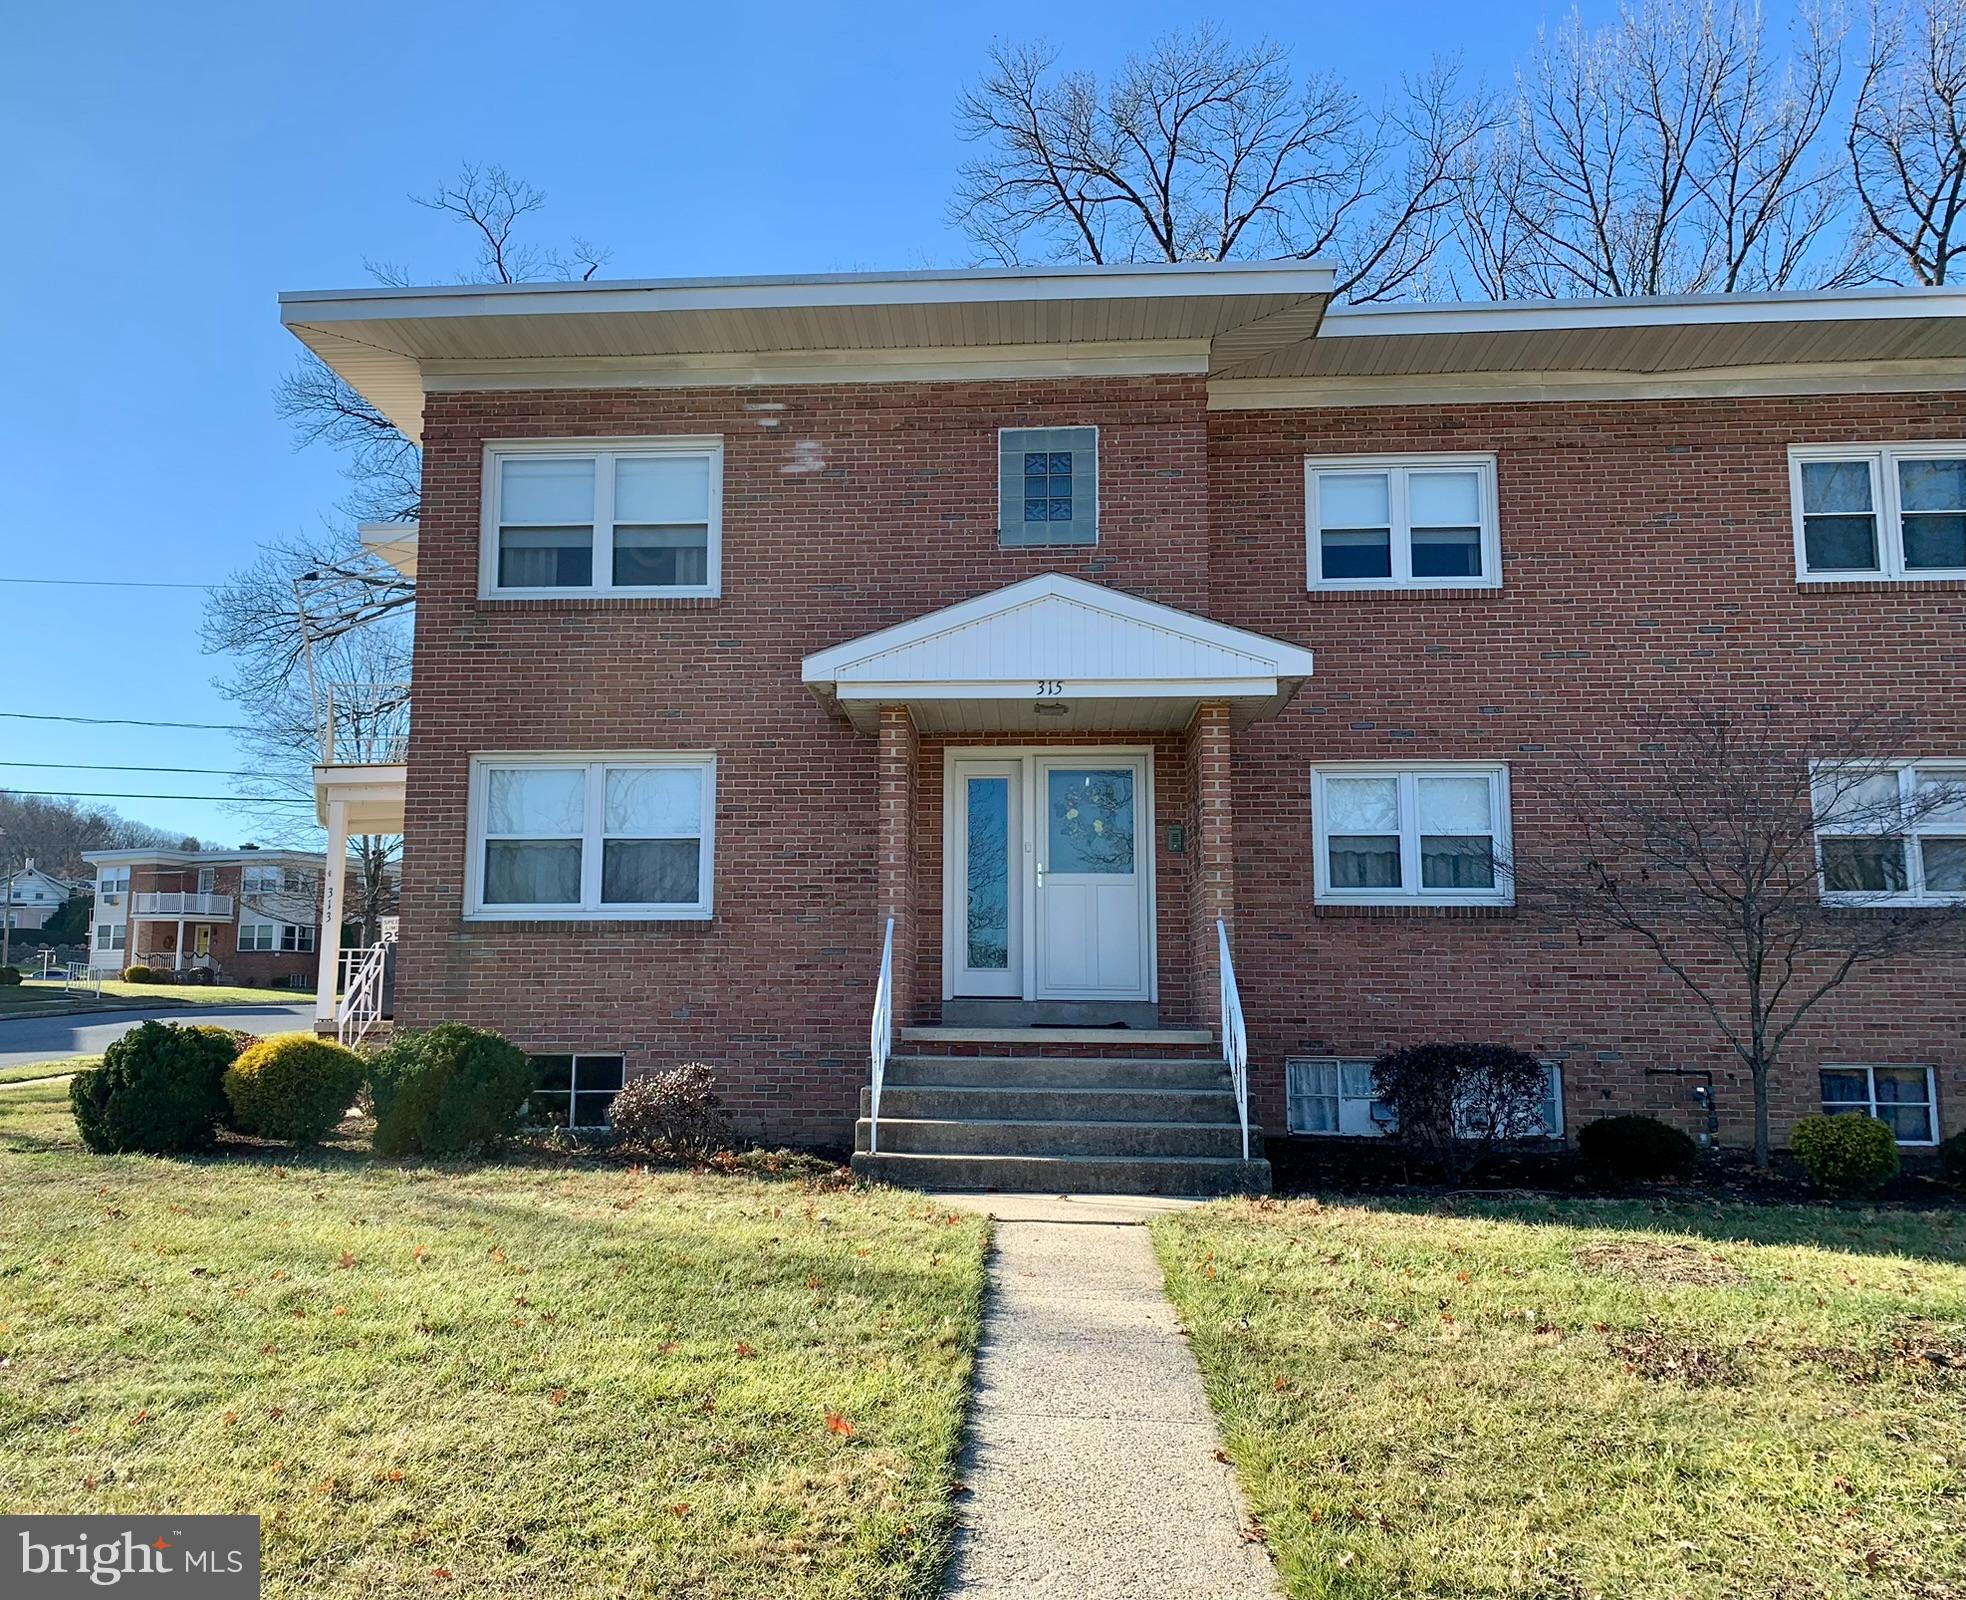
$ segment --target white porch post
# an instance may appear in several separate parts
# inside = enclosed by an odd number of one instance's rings
[[[346,800],[329,800],[327,821],[328,836],[323,881],[321,930],[317,941],[319,954],[316,1006],[316,1024],[335,1025],[343,898],[346,867],[347,805]]]
[[[179,917],[176,922],[176,941],[173,959],[173,971],[182,971],[184,964],[184,950],[186,926],[183,918]]]

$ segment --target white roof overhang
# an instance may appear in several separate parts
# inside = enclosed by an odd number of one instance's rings
[[[364,550],[412,580],[416,578],[420,523],[413,521],[363,521],[358,524],[358,538]]]
[[[402,764],[316,765],[313,770],[317,819],[322,826],[328,826],[330,805],[336,802],[346,804],[346,827],[350,834],[400,834],[404,830],[407,768]]]
[[[1898,387],[1950,388],[1966,385],[1966,291],[1941,288],[1884,288],[1862,290],[1590,300],[1335,307],[1324,317],[1315,337],[1211,369],[1211,399],[1216,405],[1264,404],[1264,391],[1329,391],[1340,404],[1450,394],[1477,381],[1528,399],[1555,397],[1622,380],[1710,379],[1737,383],[1743,391],[1786,374],[1802,390],[1838,379],[1904,380]]]
[[[303,343],[413,438],[419,436],[425,388],[514,387],[551,367],[556,382],[633,383],[653,365],[703,381],[755,382],[754,368],[803,364],[819,377],[851,357],[887,362],[904,378],[923,352],[1007,356],[1095,351],[1106,361],[1150,349],[1200,375],[1215,361],[1245,361],[1315,333],[1336,278],[1331,268],[1307,262],[1238,262],[476,286],[287,293],[281,296],[282,321]]]
[[[881,705],[903,704],[924,732],[1063,731],[1174,731],[1185,727],[1202,701],[1225,700],[1238,727],[1277,712],[1313,670],[1310,650],[1062,574],[1044,574],[815,653],[803,660],[802,679],[864,732],[875,731]]]

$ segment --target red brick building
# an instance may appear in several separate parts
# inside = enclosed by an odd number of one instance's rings
[[[323,858],[319,853],[276,849],[182,851],[133,849],[84,853],[96,876],[90,940],[91,969],[115,975],[132,966],[146,966],[173,979],[306,989],[316,977]]]
[[[1329,307],[1324,268],[1242,264],[286,296],[289,327],[424,445],[422,524],[373,535],[418,581],[414,732],[405,765],[322,768],[323,820],[405,832],[398,1020],[493,1025],[541,1057],[577,1123],[621,1074],[708,1060],[738,1115],[772,1140],[843,1142],[864,1096],[878,989],[912,1095],[1057,1089],[1024,1058],[1112,1058],[1065,1087],[1121,1120],[1151,1121],[1152,1060],[1217,1058],[1224,934],[1247,1028],[1251,1115],[1271,1137],[1377,1132],[1360,1065],[1387,1046],[1448,1038],[1508,1041],[1549,1059],[1552,1132],[1634,1107],[1699,1127],[1674,1066],[1714,1071],[1722,1139],[1742,1139],[1752,1110],[1744,1075],[1691,998],[1636,942],[1592,941],[1518,911],[1506,868],[1559,826],[1552,792],[1561,751],[1605,738],[1641,706],[1795,703],[1797,751],[1847,711],[1888,704],[1917,732],[1903,754],[1906,789],[1966,775],[1966,300],[1952,290],[1510,306]],[[1966,965],[1935,954],[1859,975],[1796,1033],[1778,1091],[1778,1128],[1825,1105],[1883,1110],[1911,1145],[1966,1124]],[[1943,808],[1864,854],[1858,880],[1878,910],[1966,903],[1966,816]],[[903,1109],[892,1171],[955,1182],[926,1158],[981,1155],[947,1124],[1033,1121],[998,1096],[974,1116]],[[1161,1142],[1196,1159],[1229,1149],[1176,1130]],[[922,1057],[1004,1061],[926,1077]],[[1117,1134],[1068,1156],[1146,1148]]]

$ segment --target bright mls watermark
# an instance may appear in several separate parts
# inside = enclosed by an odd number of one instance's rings
[[[54,1600],[116,1589],[151,1600],[256,1600],[260,1593],[260,1530],[257,1516],[123,1516],[0,1516],[0,1595],[10,1600]]]

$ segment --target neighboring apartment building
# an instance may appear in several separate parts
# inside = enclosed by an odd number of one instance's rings
[[[96,870],[90,969],[114,974],[137,964],[170,973],[210,973],[215,980],[253,985],[306,986],[316,974],[323,862],[321,853],[278,849],[210,850],[131,849],[85,853],[83,859]]]
[[[1910,782],[1966,764],[1966,293],[1934,290],[1614,302],[1333,307],[1327,269],[1293,263],[371,291],[284,296],[288,327],[424,447],[422,525],[364,537],[418,573],[414,730],[405,765],[324,764],[316,788],[330,829],[405,832],[397,1020],[496,1026],[534,1053],[574,1122],[598,1120],[622,1075],[705,1059],[737,1114],[773,1140],[843,1141],[890,1038],[880,1170],[929,1182],[1115,1182],[1109,1155],[1185,1155],[1146,1186],[1244,1182],[1220,1087],[1149,1062],[1216,1055],[1225,934],[1246,1022],[1252,1109],[1271,1136],[1376,1133],[1366,1062],[1387,1046],[1448,1038],[1508,1041],[1549,1058],[1552,1131],[1629,1108],[1700,1126],[1669,1066],[1715,1071],[1723,1139],[1746,1137],[1747,1082],[1694,1003],[1642,948],[1526,923],[1497,864],[1553,826],[1557,752],[1646,705],[1809,694],[1820,718],[1887,703],[1914,719]],[[1910,1145],[1966,1124],[1966,966],[1933,955],[1859,977],[1822,1006],[1791,1043],[1776,1119],[1881,1104]],[[1888,898],[1966,901],[1966,816],[1866,856]]]
[[[29,857],[20,868],[10,874],[0,874],[0,915],[4,915],[8,926],[17,930],[36,930],[42,928],[77,891],[76,886],[37,867],[33,859]]]

